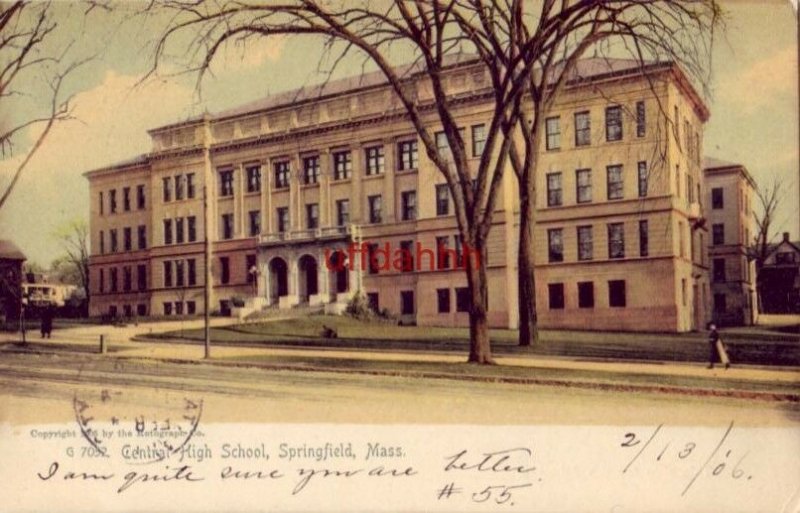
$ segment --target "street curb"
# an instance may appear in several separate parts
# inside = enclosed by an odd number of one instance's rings
[[[611,382],[542,378],[528,378],[468,375],[436,372],[349,369],[308,366],[269,364],[261,364],[253,362],[234,362],[228,361],[187,359],[170,357],[166,358],[90,353],[73,353],[95,359],[110,358],[133,361],[139,360],[187,365],[211,365],[235,368],[250,368],[277,371],[309,372],[424,379],[448,380],[535,386],[547,386],[591,390],[625,392],[654,393],[701,397],[710,397],[778,402],[800,403],[800,393],[790,393],[728,389],[697,388],[663,385],[645,385]],[[24,354],[59,355],[64,352],[51,351],[4,349],[5,352]]]

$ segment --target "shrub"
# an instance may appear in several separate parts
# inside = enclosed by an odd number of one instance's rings
[[[345,314],[356,319],[363,320],[374,319],[375,313],[370,307],[365,296],[360,293],[356,293],[349,301],[345,310]]]

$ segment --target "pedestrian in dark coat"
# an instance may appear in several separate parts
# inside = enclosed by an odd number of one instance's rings
[[[41,323],[41,330],[42,338],[51,338],[52,327],[53,323],[53,312],[52,307],[48,306],[44,310],[42,314]]]
[[[724,364],[725,369],[730,368],[730,361],[724,346],[714,323],[710,323],[708,327],[709,331],[708,341],[709,345],[709,363],[707,368],[712,369],[716,360],[718,358],[720,362]]]

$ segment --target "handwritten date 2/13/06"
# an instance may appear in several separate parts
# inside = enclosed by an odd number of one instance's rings
[[[715,443],[703,446],[686,437],[672,437],[662,423],[651,432],[643,435],[633,432],[625,433],[620,446],[626,450],[634,451],[631,458],[622,470],[623,474],[627,473],[637,464],[657,464],[671,460],[695,466],[694,473],[681,492],[681,496],[685,496],[700,476],[721,479],[728,479],[742,481],[750,481],[754,477],[746,469],[745,459],[749,453],[738,454],[724,445],[729,439],[735,423],[731,422]]]

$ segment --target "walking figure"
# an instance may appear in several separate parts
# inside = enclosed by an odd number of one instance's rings
[[[730,366],[730,360],[714,323],[710,323],[708,327],[709,331],[708,341],[709,345],[709,363],[707,368],[712,369],[717,357],[727,370]]]
[[[42,313],[41,320],[41,334],[42,338],[51,338],[52,327],[53,323],[53,312],[51,306],[46,306]]]

